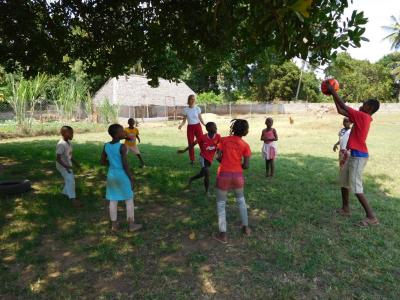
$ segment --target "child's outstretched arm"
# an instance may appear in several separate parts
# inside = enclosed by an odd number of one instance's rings
[[[201,123],[201,124],[205,126],[205,123],[202,117],[202,116],[200,112],[198,116]]]
[[[193,141],[195,142],[189,145],[189,146],[182,150],[177,150],[177,153],[180,154],[184,153],[190,149],[191,148],[193,148],[197,143],[198,145],[198,141],[196,140],[197,141]]]
[[[340,141],[338,141],[338,142],[334,144],[333,149],[334,152],[336,152],[339,145],[340,145]]]
[[[187,117],[185,116],[184,115],[182,122],[181,123],[178,127],[179,130],[185,125]]]
[[[222,160],[222,158],[223,152],[222,151],[218,149],[216,155],[216,159],[220,164]]]
[[[273,129],[273,132],[275,137],[274,141],[278,141],[278,137],[277,133],[275,129]]]
[[[136,136],[136,137],[139,143],[141,143],[141,141],[138,133]]]
[[[127,149],[125,145],[123,144],[122,143],[120,149],[120,153],[121,155],[123,168],[125,172],[129,179],[130,179],[131,183],[132,191],[134,188],[134,179],[129,169],[129,167],[127,157]]]
[[[250,158],[249,156],[245,156],[244,158],[243,156],[243,160],[242,167],[244,169],[248,169],[249,167]]]
[[[334,100],[335,105],[338,113],[344,116],[347,116],[348,118],[348,107],[339,96],[336,92],[334,88],[330,85],[329,81],[326,81],[326,85],[328,89]]]
[[[101,163],[103,165],[108,165],[107,155],[105,151],[105,147],[104,145],[103,150],[101,156],[100,164]]]

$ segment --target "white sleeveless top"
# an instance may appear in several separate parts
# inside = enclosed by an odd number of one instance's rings
[[[351,130],[352,129],[346,129],[344,128],[339,131],[339,136],[340,150],[345,150],[347,149],[347,145],[349,137]]]
[[[200,112],[201,114],[201,109],[197,106],[195,106],[191,108],[189,107],[185,107],[183,111],[184,116],[188,117],[187,118],[188,124],[191,125],[200,123],[199,116]]]

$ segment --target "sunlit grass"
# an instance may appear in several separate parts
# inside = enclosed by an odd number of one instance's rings
[[[400,116],[396,114],[377,114],[373,121],[368,142],[371,156],[365,171],[365,190],[382,223],[379,227],[361,229],[351,226],[363,217],[363,210],[352,196],[353,217],[347,219],[334,215],[333,211],[340,203],[340,192],[337,186],[337,158],[332,149],[341,125],[341,117],[327,114],[322,118],[306,114],[293,116],[294,124],[290,124],[287,115],[273,115],[280,140],[276,177],[268,181],[264,176],[264,163],[260,155],[261,144],[259,140],[265,117],[255,117],[250,120],[250,132],[246,138],[253,151],[250,167],[246,172],[246,199],[249,206],[250,222],[255,234],[250,238],[244,238],[240,233],[238,210],[232,196],[227,206],[229,245],[224,246],[212,241],[211,235],[217,228],[215,199],[205,197],[201,182],[195,183],[191,190],[185,189],[187,178],[199,170],[199,166],[190,167],[187,155],[177,155],[176,150],[186,146],[186,133],[177,129],[178,122],[142,124],[140,130],[143,143],[140,147],[147,167],[139,170],[137,157],[129,157],[136,179],[136,220],[144,224],[144,230],[138,233],[127,233],[124,204],[120,204],[119,217],[122,229],[115,235],[110,232],[106,204],[104,200],[106,169],[98,164],[102,146],[109,138],[106,132],[75,134],[74,153],[83,168],[76,171],[78,193],[86,208],[77,212],[61,194],[62,180],[54,166],[55,146],[59,137],[53,136],[0,141],[0,179],[26,178],[31,180],[35,191],[23,195],[0,197],[0,298],[43,299],[99,298],[106,299],[209,299],[281,299],[302,298],[333,299],[356,298],[363,299],[398,298],[400,273],[400,222],[398,218],[400,210],[400,162],[399,149]],[[229,130],[229,119],[205,114],[205,121],[216,121],[220,133],[225,136]],[[215,181],[217,162],[211,168],[211,182]]]

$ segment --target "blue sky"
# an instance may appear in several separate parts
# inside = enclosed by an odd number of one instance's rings
[[[350,4],[346,12],[346,15],[351,15],[352,10],[364,11],[364,15],[370,20],[366,25],[366,31],[364,36],[368,38],[371,42],[362,42],[361,48],[352,48],[348,50],[351,56],[357,59],[366,59],[372,62],[379,60],[384,55],[392,52],[390,41],[383,41],[383,38],[390,33],[386,31],[381,26],[389,26],[392,22],[390,16],[394,15],[399,21],[400,17],[400,0],[354,0],[353,4]]]

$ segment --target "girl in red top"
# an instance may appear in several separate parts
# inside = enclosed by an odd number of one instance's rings
[[[249,129],[249,125],[247,121],[242,119],[236,119],[232,121],[230,129],[230,136],[222,138],[217,151],[217,160],[221,162],[218,170],[216,184],[217,188],[216,192],[217,196],[217,205],[219,229],[219,233],[214,235],[214,239],[222,243],[227,243],[226,228],[226,213],[225,209],[228,191],[233,190],[238,204],[242,222],[242,230],[245,235],[250,235],[251,231],[248,225],[247,207],[244,196],[244,184],[243,169],[248,169],[251,152],[249,145],[241,138],[247,135]]]
[[[277,152],[277,148],[276,141],[278,141],[278,136],[276,130],[272,127],[273,123],[273,119],[269,117],[269,118],[266,119],[265,123],[267,127],[262,131],[261,140],[265,142],[264,143],[262,150],[262,154],[266,162],[266,177],[273,177],[274,175],[274,161],[276,157]]]
[[[209,196],[209,168],[211,165],[215,155],[217,149],[217,145],[219,144],[221,137],[217,132],[217,125],[213,122],[208,122],[206,125],[206,129],[208,133],[201,136],[193,143],[183,150],[178,150],[178,153],[183,153],[192,148],[197,144],[199,144],[201,150],[200,155],[200,162],[202,169],[198,174],[194,176],[189,179],[189,187],[194,180],[204,177],[204,185],[207,196]]]

